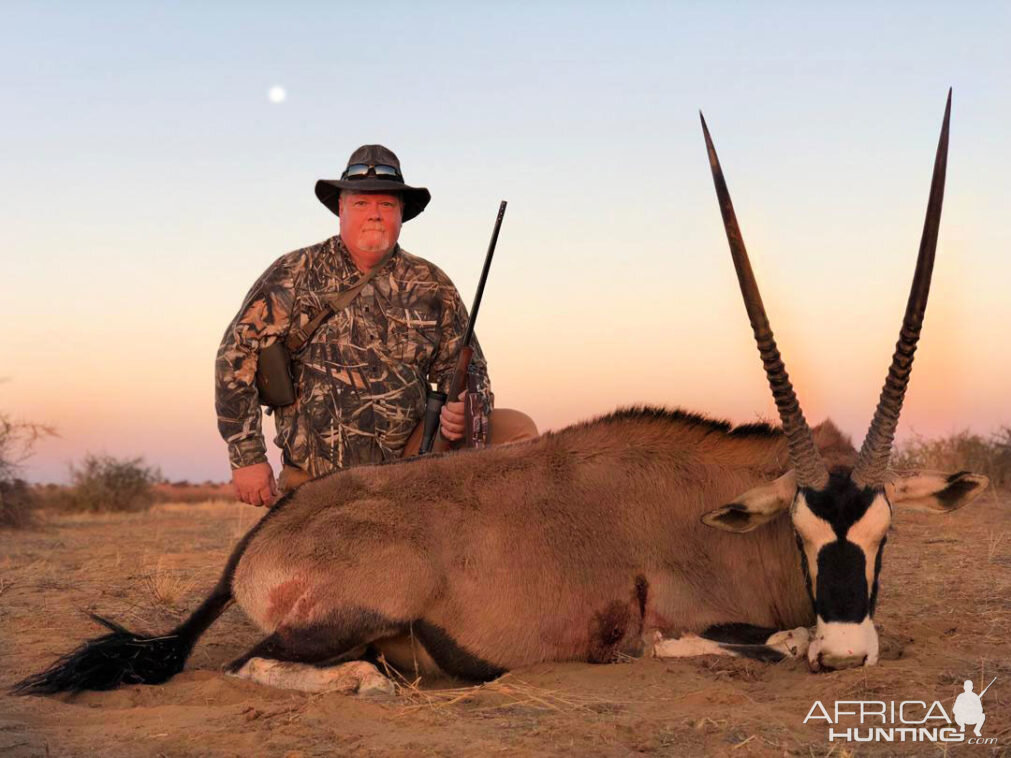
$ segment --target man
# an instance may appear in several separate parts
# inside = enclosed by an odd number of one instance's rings
[[[315,189],[318,199],[340,218],[340,235],[281,257],[256,281],[224,336],[216,360],[216,403],[219,429],[227,444],[237,498],[252,505],[269,505],[277,495],[309,479],[352,465],[383,462],[417,451],[430,381],[447,392],[469,318],[452,281],[437,266],[398,247],[401,224],[421,214],[430,200],[429,190],[406,185],[395,153],[380,145],[366,145],[353,152],[340,180],[319,180]],[[468,433],[479,446],[536,437],[536,428],[528,417],[515,411],[495,411],[485,361],[476,342],[468,383],[469,395],[445,404],[439,421],[444,437],[455,442]],[[294,330],[311,331],[305,344],[291,356],[297,396],[294,404],[276,409],[275,422],[284,465],[278,485],[267,460],[255,376],[259,352]],[[465,431],[465,402],[469,403],[475,424]],[[313,330],[309,324],[329,307],[334,311]],[[338,295],[356,291],[349,304]]]

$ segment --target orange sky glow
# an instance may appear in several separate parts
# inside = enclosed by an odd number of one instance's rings
[[[165,10],[154,25],[143,7],[123,6],[101,24],[83,6],[48,15],[27,5],[8,11],[9,43],[0,53],[8,103],[0,127],[0,153],[10,180],[0,190],[3,267],[0,272],[0,413],[55,426],[60,436],[42,441],[22,472],[31,481],[67,481],[69,464],[89,452],[143,457],[173,480],[224,480],[230,475],[213,408],[213,362],[219,339],[253,281],[277,256],[336,234],[336,220],[312,195],[317,178],[337,176],[355,146],[378,140],[399,153],[408,182],[432,189],[430,208],[403,227],[402,246],[441,265],[470,304],[499,200],[510,201],[477,328],[499,405],[524,409],[546,430],[637,403],[679,406],[742,423],[776,416],[740,298],[712,185],[697,114],[705,110],[777,340],[809,421],[831,417],[859,443],[882,387],[912,277],[945,95],[954,88],[947,187],[930,303],[898,435],[938,436],[969,429],[984,435],[1011,423],[1011,214],[1011,153],[1008,148],[1011,5],[939,5],[916,15],[899,6],[630,5],[558,5],[382,11],[384,28],[399,41],[395,49],[365,59],[330,44],[353,21],[376,28],[363,8],[319,9],[310,19],[277,10],[222,14],[185,6]],[[396,98],[378,83],[396,81]]]

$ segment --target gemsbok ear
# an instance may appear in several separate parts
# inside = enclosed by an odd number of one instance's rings
[[[949,474],[941,472],[920,470],[894,472],[893,480],[885,484],[886,495],[892,504],[927,512],[951,512],[969,503],[982,493],[989,483],[988,477],[965,471]]]
[[[736,533],[743,533],[751,531],[770,521],[791,506],[797,491],[796,473],[792,470],[775,480],[751,489],[739,496],[731,503],[703,514],[701,521],[708,526]]]

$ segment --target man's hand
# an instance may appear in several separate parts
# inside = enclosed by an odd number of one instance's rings
[[[271,505],[277,496],[277,487],[272,469],[268,461],[234,469],[232,473],[232,481],[236,498],[242,502],[256,506]]]
[[[463,392],[457,402],[448,402],[443,405],[440,416],[440,432],[447,440],[455,442],[463,438],[465,431],[465,402],[467,393]]]

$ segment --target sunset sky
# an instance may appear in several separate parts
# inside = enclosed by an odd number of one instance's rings
[[[499,200],[510,201],[478,326],[499,406],[522,407],[546,430],[637,402],[680,406],[743,423],[776,415],[740,299],[707,164],[697,112],[703,110],[716,143],[776,336],[808,419],[832,418],[859,441],[870,419],[898,332],[915,260],[946,92],[954,89],[947,187],[931,301],[898,436],[934,436],[967,428],[983,433],[1011,423],[1011,94],[1011,3],[604,3],[215,3],[10,3],[0,25],[0,156],[5,180],[0,188],[0,412],[53,425],[60,436],[44,442],[24,470],[32,481],[65,481],[68,463],[90,452],[143,457],[171,479],[225,480],[229,470],[213,409],[213,361],[218,342],[251,283],[278,255],[336,234],[336,220],[312,194],[317,178],[337,178],[355,146],[379,141],[399,153],[407,181],[432,190],[430,209],[402,229],[402,246],[441,265],[470,304]]]

